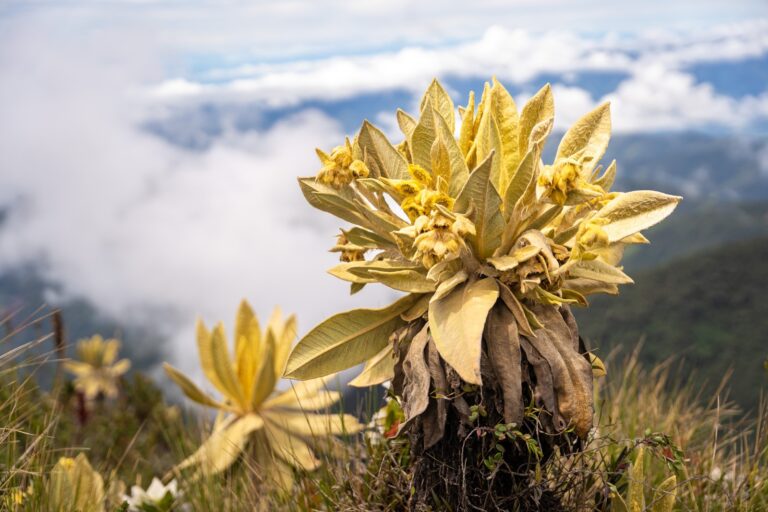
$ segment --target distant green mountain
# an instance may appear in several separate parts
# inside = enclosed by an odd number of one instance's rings
[[[686,256],[702,250],[713,248],[736,241],[759,237],[768,236],[768,201],[737,203],[718,201],[709,201],[695,202],[684,200],[676,212],[663,222],[645,232],[651,242],[651,246],[636,246],[628,248],[623,260],[624,267],[630,274],[638,270],[656,267],[677,258]],[[768,260],[762,264],[768,265]]]
[[[593,298],[589,309],[576,311],[582,333],[592,347],[599,347],[599,354],[605,356],[616,346],[631,351],[642,338],[644,343],[640,357],[646,364],[655,364],[672,357],[684,360],[684,369],[698,382],[706,382],[706,390],[713,390],[730,368],[734,370],[730,383],[730,396],[746,409],[754,408],[761,392],[768,392],[768,377],[762,364],[768,354],[768,302],[765,297],[768,286],[768,236],[729,244],[714,249],[704,250],[666,264],[657,269],[640,271],[632,275],[637,284],[623,287],[619,297],[602,296]]]

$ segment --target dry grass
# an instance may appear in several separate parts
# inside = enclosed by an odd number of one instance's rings
[[[768,402],[746,416],[735,409],[722,391],[714,396],[701,396],[698,388],[670,362],[648,370],[639,366],[636,353],[621,361],[608,364],[609,374],[596,391],[598,425],[582,453],[569,456],[555,456],[520,479],[536,489],[558,496],[568,510],[622,510],[617,496],[627,495],[628,469],[639,445],[649,452],[645,479],[646,503],[652,508],[655,488],[670,474],[678,476],[676,509],[706,512],[768,510]],[[38,347],[51,341],[49,336],[32,337],[9,350],[10,340],[24,336],[43,315],[39,311],[36,317],[17,323],[0,342],[0,380],[0,508],[4,510],[46,510],[47,474],[61,455],[86,451],[113,494],[109,510],[120,510],[120,484],[148,483],[150,474],[162,475],[196,447],[207,429],[190,416],[185,422],[162,419],[169,409],[161,399],[139,386],[125,383],[121,403],[104,403],[91,420],[112,427],[98,430],[91,426],[79,426],[71,420],[71,401],[66,400],[66,382],[55,392],[43,392],[35,385],[35,368],[52,362],[61,349],[51,342],[51,353],[40,354]],[[227,473],[201,480],[179,480],[189,510],[390,511],[406,509],[411,491],[409,472],[410,455],[406,440],[376,442],[360,436],[332,446],[321,469],[310,474],[297,472],[294,487],[287,489],[271,483],[247,455]],[[144,402],[158,402],[149,412],[129,407],[131,401]],[[128,415],[144,414],[143,420],[127,422]],[[435,509],[450,509],[450,504],[440,503]],[[20,503],[15,503],[19,491],[25,494]]]

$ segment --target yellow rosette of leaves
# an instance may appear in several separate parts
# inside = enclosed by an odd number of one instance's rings
[[[327,440],[329,436],[356,433],[363,428],[354,417],[344,414],[327,414],[313,411],[323,410],[339,401],[341,393],[326,390],[323,378],[299,384],[283,392],[276,391],[276,387],[296,335],[296,321],[294,315],[284,321],[279,310],[274,312],[265,330],[261,330],[258,320],[248,303],[244,300],[240,305],[235,324],[234,354],[229,354],[223,325],[219,323],[210,332],[200,320],[197,325],[197,343],[203,372],[208,380],[223,396],[218,400],[205,393],[181,372],[166,363],[164,367],[169,376],[192,401],[221,411],[210,436],[197,451],[177,466],[179,470],[195,466],[199,473],[214,474],[231,466],[248,446],[265,478],[273,478],[284,482],[291,477],[291,468],[312,471],[321,464],[314,451],[322,440]]]
[[[320,152],[322,168],[316,176],[298,179],[308,203],[354,226],[344,230],[343,250],[354,246],[354,257],[342,251],[342,262],[329,273],[351,283],[352,292],[376,282],[406,294],[383,309],[359,309],[335,315],[315,327],[298,343],[287,362],[286,377],[301,379],[318,378],[365,362],[365,368],[352,384],[366,386],[391,380],[405,412],[404,430],[421,416],[419,442],[425,450],[441,440],[447,428],[467,432],[472,426],[470,407],[500,413],[493,421],[520,424],[532,420],[525,408],[537,411],[534,429],[553,441],[558,434],[573,430],[582,439],[592,427],[593,373],[603,373],[602,363],[582,344],[570,306],[587,306],[587,296],[596,293],[617,294],[619,285],[632,282],[619,265],[625,245],[648,242],[641,232],[662,220],[674,210],[681,198],[654,191],[613,192],[616,164],[599,165],[610,139],[610,108],[606,102],[585,115],[563,134],[552,163],[542,162],[542,150],[555,122],[552,90],[547,84],[519,110],[510,94],[496,79],[486,84],[478,104],[472,92],[457,124],[453,100],[436,80],[428,88],[414,117],[399,109],[396,114],[404,138],[394,146],[380,130],[367,121],[334,159]],[[348,170],[354,162],[366,171],[358,174]],[[447,417],[458,418],[458,424],[446,426]]]
[[[64,361],[64,368],[69,372],[75,375],[74,383],[75,389],[82,393],[88,401],[101,395],[111,398],[117,397],[119,378],[129,370],[131,365],[129,359],[123,359],[116,361],[120,346],[120,342],[116,339],[109,339],[105,340],[98,334],[90,338],[81,340],[77,343],[76,352],[78,360]]]
[[[62,456],[51,471],[48,490],[49,510],[64,512],[102,512],[105,508],[105,493],[103,479],[100,474],[92,468],[86,456],[82,453],[73,458]]]

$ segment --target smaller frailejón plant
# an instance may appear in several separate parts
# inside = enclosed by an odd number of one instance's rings
[[[542,163],[542,148],[553,127],[554,105],[550,86],[543,87],[519,112],[511,96],[496,79],[485,87],[477,107],[472,92],[457,127],[453,101],[436,80],[428,87],[415,118],[398,109],[397,120],[405,138],[397,145],[392,145],[381,131],[366,121],[356,136],[330,152],[317,151],[322,167],[316,176],[298,179],[306,199],[314,206],[356,226],[341,231],[333,251],[340,253],[342,263],[329,272],[351,283],[353,293],[369,283],[379,283],[407,294],[383,310],[361,309],[335,315],[311,330],[296,346],[287,363],[286,376],[299,379],[317,378],[366,362],[364,370],[352,384],[367,386],[391,380],[406,417],[401,430],[409,431],[415,453],[430,450],[430,461],[446,460],[446,467],[459,468],[456,458],[470,429],[511,423],[542,436],[541,442],[564,447],[558,436],[571,431],[582,439],[592,427],[593,368],[600,372],[603,366],[582,344],[570,305],[587,306],[586,296],[600,292],[617,294],[617,285],[632,282],[619,265],[625,245],[648,242],[640,232],[671,214],[681,198],[653,191],[612,192],[616,168],[614,161],[604,169],[599,164],[610,138],[610,105],[604,104],[582,117],[564,134],[551,164]],[[448,472],[442,470],[432,481],[451,492]],[[417,477],[415,485],[430,494],[438,491]]]
[[[100,474],[93,469],[85,455],[81,453],[76,458],[61,457],[51,471],[49,477],[48,504],[49,510],[64,511],[95,512],[102,512],[105,507],[105,492],[103,479]]]
[[[293,467],[305,470],[314,470],[320,463],[312,448],[319,440],[332,435],[358,432],[363,427],[350,415],[310,412],[325,409],[339,401],[340,393],[326,390],[323,379],[302,383],[282,392],[276,391],[276,385],[282,373],[296,333],[295,316],[283,321],[279,309],[274,312],[264,332],[247,301],[242,301],[236,318],[234,357],[229,354],[223,325],[219,323],[210,332],[200,320],[197,326],[197,341],[202,368],[207,379],[224,397],[218,401],[202,391],[189,379],[167,363],[163,366],[169,376],[192,401],[220,410],[221,414],[211,435],[198,450],[176,467],[180,470],[194,465],[199,473],[213,474],[229,468],[248,446],[263,477],[283,482],[290,481]]]
[[[82,393],[87,400],[91,400],[101,395],[110,398],[116,397],[118,392],[118,379],[129,370],[131,365],[129,359],[123,359],[116,361],[120,346],[120,342],[116,339],[105,340],[99,335],[94,335],[93,337],[79,341],[76,346],[77,360],[69,360],[64,362],[64,368],[69,372],[75,375],[74,384],[76,390]]]

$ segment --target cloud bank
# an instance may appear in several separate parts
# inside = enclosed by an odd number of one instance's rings
[[[16,34],[16,47],[0,49],[0,67],[4,72],[0,88],[0,203],[9,208],[0,236],[0,260],[5,271],[31,260],[39,264],[45,276],[64,285],[65,295],[86,297],[102,310],[126,322],[140,321],[153,311],[168,311],[165,324],[156,327],[171,333],[173,346],[170,357],[184,368],[196,369],[193,328],[197,314],[210,323],[223,319],[230,326],[240,298],[248,298],[263,318],[277,305],[299,315],[301,330],[306,330],[326,316],[360,302],[381,306],[394,295],[384,290],[367,290],[350,300],[347,287],[324,272],[336,259],[326,251],[333,244],[337,223],[306,205],[294,177],[314,173],[318,164],[311,145],[330,146],[344,138],[336,121],[318,112],[304,111],[282,120],[266,132],[228,133],[204,154],[180,149],[142,131],[138,125],[144,107],[132,100],[124,85],[142,76],[152,76],[155,65],[150,52],[137,58],[135,47],[122,56],[113,51],[126,41],[119,38],[99,41],[100,45],[57,44],[55,53],[39,52],[36,26]],[[104,66],[114,59],[120,66]]]
[[[693,129],[715,126],[736,130],[748,128],[765,119],[768,111],[768,86],[759,94],[736,99],[716,92],[711,85],[697,81],[687,67],[701,62],[736,61],[768,54],[768,19],[717,27],[703,34],[654,31],[632,37],[609,35],[599,38],[580,36],[571,32],[550,32],[541,34],[492,26],[477,40],[434,48],[419,46],[406,47],[397,51],[358,56],[342,56],[280,63],[252,64],[210,69],[195,80],[184,77],[170,78],[148,89],[148,96],[162,103],[181,104],[205,101],[256,103],[268,108],[289,107],[316,100],[334,101],[359,95],[395,90],[407,91],[415,96],[421,92],[433,77],[467,79],[485,78],[494,75],[505,83],[519,86],[524,90],[523,99],[541,85],[541,77],[560,77],[556,123],[563,130],[584,112],[601,102],[611,100],[614,105],[614,128],[620,132]],[[602,97],[592,98],[588,89],[568,84],[569,78],[580,73],[614,73],[626,75],[617,89]],[[456,99],[464,99],[466,91],[453,91]]]

